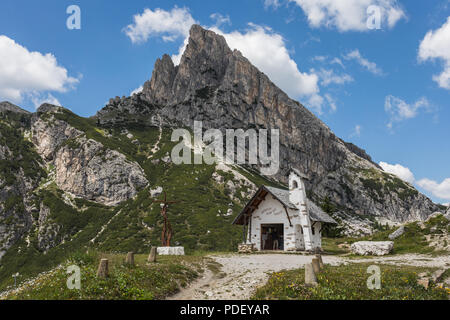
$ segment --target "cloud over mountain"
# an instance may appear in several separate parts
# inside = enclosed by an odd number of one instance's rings
[[[55,56],[50,53],[44,54],[35,51],[33,52],[6,36],[0,34],[0,99],[9,100],[19,102],[23,99],[25,95],[31,95],[35,97],[42,93],[51,91],[58,92],[65,92],[79,82],[79,80],[68,75],[67,69],[59,65]]]
[[[441,74],[433,76],[433,80],[438,83],[441,88],[448,89],[450,90],[450,17],[448,17],[446,22],[438,29],[429,31],[425,36],[420,45],[418,57],[420,61],[435,60],[440,60],[443,64],[443,70]]]
[[[406,14],[396,0],[306,0],[288,0],[300,6],[307,18],[309,25],[314,28],[322,27],[331,28],[335,28],[339,31],[343,32],[350,31],[369,31],[367,24],[367,20],[369,16],[367,12],[370,6],[375,6],[379,9],[381,20],[381,28],[385,25],[389,28],[393,28],[400,20],[406,18]]]

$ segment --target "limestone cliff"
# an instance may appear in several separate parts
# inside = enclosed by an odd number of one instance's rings
[[[76,197],[108,205],[114,205],[134,197],[138,190],[147,186],[148,182],[142,169],[137,163],[127,160],[126,156],[116,151],[105,148],[101,142],[87,138],[85,133],[73,127],[68,123],[58,119],[58,113],[64,112],[62,108],[55,107],[48,105],[42,105],[33,117],[31,126],[32,140],[43,159],[55,166],[55,182],[60,189],[71,194]]]

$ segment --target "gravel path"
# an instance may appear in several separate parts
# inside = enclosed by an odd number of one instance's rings
[[[255,289],[266,282],[270,273],[288,269],[294,269],[303,267],[306,263],[310,263],[314,256],[287,254],[269,254],[237,255],[232,255],[208,256],[222,266],[221,273],[214,274],[210,271],[205,272],[203,276],[188,288],[169,298],[172,300],[232,300],[249,299],[252,295]],[[334,256],[323,256],[324,263],[335,265],[342,263],[342,259]]]
[[[209,270],[204,273],[202,278],[199,279],[190,286],[168,299],[172,300],[245,300],[250,298],[256,289],[267,281],[270,273],[285,270],[300,268],[312,261],[313,255],[281,254],[263,254],[243,255],[232,254],[228,255],[214,255],[208,256],[221,265],[221,272],[215,274]],[[351,259],[340,256],[322,256],[324,264],[337,265],[351,263],[384,263],[398,265],[407,265],[429,267],[445,268],[450,268],[450,256],[444,256],[434,257],[423,255],[410,254],[404,255],[371,258]]]

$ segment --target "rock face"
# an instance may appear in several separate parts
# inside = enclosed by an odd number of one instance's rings
[[[395,240],[396,239],[402,235],[403,235],[405,231],[405,227],[403,226],[402,226],[396,230],[396,231],[389,235],[389,239],[391,240]]]
[[[392,241],[375,242],[369,241],[363,241],[359,242],[356,242],[352,244],[350,248],[352,252],[358,255],[367,255],[380,256],[387,255],[392,252],[394,244]]]
[[[140,112],[149,121],[156,118],[155,114],[159,115],[166,126],[193,126],[194,120],[202,121],[204,129],[280,129],[280,171],[273,178],[286,182],[285,172],[292,166],[308,174],[310,180],[306,182],[306,187],[318,203],[326,197],[339,208],[338,216],[352,215],[381,217],[398,222],[414,220],[422,220],[438,209],[434,203],[411,186],[396,177],[385,172],[361,149],[336,137],[328,127],[301,104],[291,99],[236,50],[232,51],[223,37],[194,24],[190,31],[190,39],[179,65],[175,66],[169,56],[165,55],[155,63],[151,80],[145,83],[142,93],[121,100],[117,98],[97,114],[98,122],[105,125],[114,125],[116,115],[126,111],[134,122]],[[123,123],[121,118],[117,123]]]
[[[77,197],[101,203],[107,205],[114,205],[134,197],[138,190],[146,186],[148,182],[143,171],[138,164],[128,161],[124,155],[115,151],[105,149],[102,144],[90,139],[82,138],[75,139],[80,146],[76,148],[66,145],[59,149],[56,153],[54,164],[56,168],[56,183],[62,190],[71,193]]]
[[[107,205],[114,205],[134,197],[138,190],[149,184],[142,169],[138,164],[127,160],[124,155],[114,150],[107,149],[99,142],[87,138],[83,132],[74,128],[64,121],[58,119],[55,113],[62,112],[61,108],[44,105],[33,118],[32,125],[32,140],[45,161],[54,165],[56,174],[55,181],[58,187],[62,190],[80,198],[101,203]]]
[[[59,244],[57,237],[61,227],[57,224],[53,222],[49,219],[51,214],[50,209],[42,204],[41,205],[38,220],[38,245],[39,249],[45,252]]]
[[[21,114],[28,115],[31,113],[9,102],[5,101],[4,102],[0,102],[0,112],[4,113],[5,112],[11,112]]]
[[[32,215],[39,211],[34,202],[35,196],[30,192],[38,186],[40,179],[45,176],[45,172],[41,169],[42,161],[38,154],[34,151],[30,142],[23,138],[26,134],[25,129],[29,124],[31,116],[30,113],[10,103],[2,102],[0,105],[0,117],[2,120],[0,123],[0,260],[8,249],[12,246],[29,231],[33,223]]]

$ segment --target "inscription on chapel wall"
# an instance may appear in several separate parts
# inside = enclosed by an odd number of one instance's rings
[[[270,208],[266,208],[261,211],[261,215],[280,215],[282,213],[280,209],[276,208],[274,208],[268,207]]]

